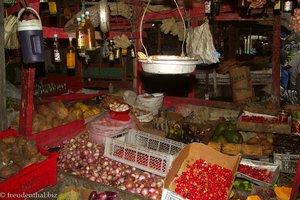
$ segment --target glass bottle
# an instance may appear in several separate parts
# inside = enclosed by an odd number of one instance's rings
[[[96,43],[95,34],[95,30],[93,26],[89,17],[89,12],[87,11],[85,12],[86,18],[86,19],[84,27],[84,33],[85,43],[85,47],[86,51],[92,51],[96,50]]]
[[[114,49],[112,40],[110,40],[109,47],[108,46],[109,50],[109,61],[114,61],[115,57],[114,56]]]
[[[84,33],[84,29],[81,23],[81,18],[77,18],[77,22],[76,37],[76,47],[78,51],[79,55],[81,53],[84,53],[85,47]]]
[[[67,74],[70,76],[74,76],[75,74],[76,59],[75,54],[76,52],[74,47],[72,43],[72,37],[69,37],[69,44],[67,49],[66,58]]]
[[[131,58],[136,58],[136,54],[134,44],[131,40],[130,42],[131,42],[130,50],[130,54]]]
[[[55,0],[48,0],[48,4],[50,15],[56,15],[57,13],[57,5]]]
[[[204,4],[205,8],[204,6],[205,12],[206,15],[210,15],[211,14],[211,10],[212,2],[211,0],[205,0]]]
[[[69,0],[64,0],[63,3],[63,12],[64,18],[67,22],[70,18],[71,20],[72,15],[71,10],[69,4]]]
[[[62,62],[61,56],[60,45],[58,40],[58,36],[55,32],[54,36],[53,51],[53,58],[54,64],[58,64]]]
[[[250,12],[249,6],[249,2],[246,0],[238,0],[238,7],[240,11],[240,16],[243,18],[248,18],[250,14],[249,12]]]
[[[127,49],[128,48],[122,48],[121,50],[122,56],[126,56],[128,52]]]
[[[273,10],[273,15],[280,15],[281,13],[281,0],[275,0],[275,2]]]
[[[220,0],[214,0],[214,15],[217,16],[219,15],[220,11],[220,9],[221,5]]]
[[[283,12],[287,13],[291,13],[293,10],[293,6],[294,8],[293,4],[293,0],[285,0],[283,3]]]

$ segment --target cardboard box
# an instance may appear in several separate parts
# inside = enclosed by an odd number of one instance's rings
[[[204,144],[200,143],[192,143],[187,145],[181,150],[176,158],[173,162],[171,167],[165,178],[163,192],[161,200],[183,200],[183,198],[174,192],[176,186],[174,182],[176,175],[180,176],[186,169],[187,159],[191,165],[196,160],[202,159],[212,164],[216,164],[232,171],[234,176],[235,176],[239,164],[241,159],[241,155],[231,156],[227,155],[219,152],[212,148]],[[227,197],[229,195],[232,185],[230,186]],[[232,176],[232,184],[234,180]]]

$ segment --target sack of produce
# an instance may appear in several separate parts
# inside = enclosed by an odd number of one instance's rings
[[[89,124],[88,128],[87,128],[89,135],[89,140],[96,143],[100,144],[104,144],[105,142],[105,138],[116,134],[127,128],[135,128],[135,123],[133,119],[131,118],[127,121],[123,121],[111,119],[108,114],[103,118],[96,120]]]
[[[151,110],[153,114],[153,115],[157,115],[159,110],[162,106],[163,102],[163,97],[164,97],[163,93],[157,93],[149,94],[145,93],[145,94],[138,95],[136,102],[136,106],[141,107],[139,108],[143,108],[146,110]]]
[[[194,58],[198,58],[200,62],[200,63],[209,64],[220,62],[219,61],[213,42],[213,38],[211,34],[210,29],[208,22],[209,21],[205,21],[202,25],[189,30],[187,34],[186,45],[186,51],[188,56]]]

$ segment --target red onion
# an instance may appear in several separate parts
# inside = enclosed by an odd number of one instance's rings
[[[143,196],[147,196],[148,194],[148,189],[146,188],[142,188],[141,193]]]
[[[135,193],[151,199],[159,199],[161,195],[163,183],[163,179],[159,176],[138,170],[134,167],[112,160],[103,156],[105,146],[89,142],[88,140],[87,134],[83,134],[78,137],[64,142],[61,148],[59,157],[58,166],[60,169],[67,173],[71,173],[74,175],[78,175],[93,181],[108,185],[114,186],[120,189]]]

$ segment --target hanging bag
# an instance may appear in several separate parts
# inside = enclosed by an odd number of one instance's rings
[[[211,34],[209,25],[207,19],[202,25],[197,27],[193,28],[190,29],[187,34],[186,47],[187,56],[199,59],[199,62],[202,63],[207,64],[211,64],[219,62],[215,48],[213,42],[213,38]]]
[[[14,15],[10,15],[4,19],[4,31],[5,29],[4,38],[4,47],[8,49],[19,49],[20,47],[20,46],[17,34],[17,23],[18,19]]]

